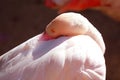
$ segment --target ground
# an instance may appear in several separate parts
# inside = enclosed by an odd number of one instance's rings
[[[42,5],[41,4],[40,0],[0,0],[0,55],[1,55],[18,45],[30,38],[41,33],[49,22],[58,15],[57,12],[58,11],[52,10]],[[118,22],[114,20],[109,17],[98,11],[91,10],[87,10],[85,11],[79,12],[89,19],[90,22],[102,33],[106,46],[106,51],[105,55],[107,70],[107,79],[105,80],[120,80],[120,75],[119,77],[120,71],[120,36],[119,38],[120,30],[120,22]]]

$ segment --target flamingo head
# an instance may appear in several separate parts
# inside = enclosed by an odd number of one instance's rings
[[[64,13],[58,16],[50,22],[47,26],[46,30],[46,34],[47,34],[52,37],[55,38],[59,37],[60,36],[73,36],[77,35],[84,34],[88,31],[89,27],[84,25],[87,23],[83,20],[85,19],[82,15],[71,12],[67,13]]]
[[[105,51],[105,47],[103,39],[99,31],[88,21],[85,17],[80,14],[72,12],[67,12],[69,13],[63,13],[58,16],[49,23],[46,28],[45,33],[46,34],[48,39],[53,39],[57,38],[61,36],[72,36],[83,35],[87,35],[94,39],[96,41],[103,51],[103,52]]]

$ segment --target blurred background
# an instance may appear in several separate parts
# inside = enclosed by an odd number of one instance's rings
[[[22,43],[30,38],[39,34],[43,31],[48,23],[58,15],[56,10],[53,10],[48,8],[41,4],[41,0],[0,0],[0,55],[1,55],[18,45]],[[105,80],[120,80],[120,22],[115,21],[102,13],[98,11],[92,10],[87,10],[79,12],[80,13],[89,19],[90,22],[102,33],[106,46],[106,51],[105,55],[107,70],[107,79]]]

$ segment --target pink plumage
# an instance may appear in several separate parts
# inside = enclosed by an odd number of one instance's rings
[[[100,34],[98,30],[90,27],[95,27],[91,25],[90,25],[89,21],[79,14],[75,13],[64,13],[59,16],[52,21],[51,22],[47,27],[46,31],[30,39],[1,56],[0,57],[0,80],[105,80],[106,72],[104,56],[105,46],[101,36],[94,36],[96,35],[90,36],[93,34]],[[76,22],[72,24],[68,22],[76,16],[78,16],[77,20],[79,17],[80,19],[80,25],[75,26]],[[64,32],[65,31],[72,31],[74,32],[71,32],[72,34]],[[62,30],[60,26],[61,25],[62,25],[65,30],[61,31]],[[81,34],[80,34],[76,31],[73,31],[74,30],[76,30],[76,28],[79,32],[79,29]],[[55,30],[52,34],[50,31],[54,29]],[[63,24],[58,24],[60,23],[58,22],[63,22]],[[89,24],[84,24],[84,21]],[[74,27],[74,29],[72,30],[70,28]],[[73,15],[73,18],[71,18],[71,15]],[[90,31],[85,30],[83,29],[87,29]],[[66,18],[64,17],[68,18],[70,19],[64,19]],[[89,28],[84,28],[86,26]],[[93,32],[92,34],[89,32]],[[94,31],[91,30],[93,29]]]

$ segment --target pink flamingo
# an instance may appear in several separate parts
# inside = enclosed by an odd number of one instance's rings
[[[106,70],[104,57],[105,47],[103,39],[100,33],[86,18],[81,15],[77,13],[74,13],[70,12],[68,13],[64,13],[58,16],[49,23],[46,28],[45,32],[42,33],[30,39],[11,50],[4,54],[5,55],[0,56],[0,80],[105,80],[106,74]]]
[[[118,21],[120,21],[120,9],[119,11],[120,7],[120,0],[45,0],[45,5],[51,8],[56,8],[54,9],[58,8],[59,9],[59,13],[63,13],[62,12],[73,10],[71,11],[79,11],[92,8],[93,10],[93,7],[96,11],[97,10],[101,11],[109,16],[114,19]]]

